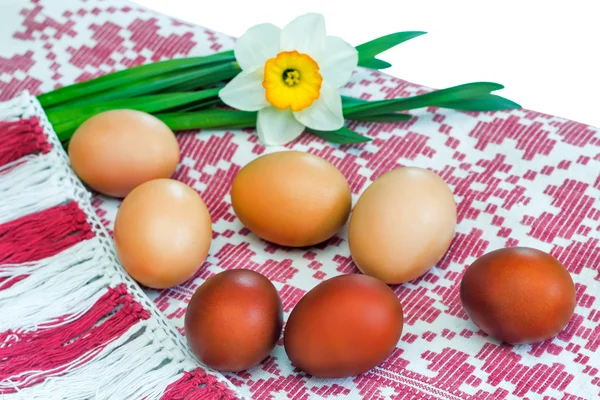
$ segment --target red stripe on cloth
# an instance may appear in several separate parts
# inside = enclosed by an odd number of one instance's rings
[[[79,365],[84,364],[101,352],[108,344],[122,336],[125,332],[141,320],[149,319],[150,315],[127,291],[124,283],[110,289],[83,315],[79,319],[60,326],[44,329],[42,324],[37,330],[20,333],[9,331],[0,334],[0,381],[10,379],[20,389],[32,386],[43,381],[49,376],[60,375],[70,364],[77,360]],[[0,394],[15,393],[17,388],[0,389]],[[64,320],[69,316],[64,316],[45,324],[47,326]]]
[[[2,145],[0,148],[0,166],[4,165],[17,160],[24,156],[40,152],[45,154],[50,151],[51,146],[39,123],[38,118],[34,117],[33,118],[7,122],[0,121],[0,142]]]
[[[214,375],[208,375],[203,369],[197,369],[191,372],[185,372],[183,376],[178,380],[169,385],[160,400],[213,400],[217,399],[222,400],[233,400],[237,399],[233,392],[227,388],[224,384],[218,381]]]
[[[40,260],[55,255],[79,242],[92,238],[94,235],[83,211],[79,208],[77,203],[73,201],[65,205],[56,206],[0,225],[0,264],[21,263]]]

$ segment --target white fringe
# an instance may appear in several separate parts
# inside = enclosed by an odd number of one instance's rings
[[[151,318],[137,323],[123,335],[101,350],[96,349],[65,366],[61,366],[54,371],[29,371],[24,374],[30,384],[38,377],[56,374],[29,388],[14,377],[0,382],[0,392],[5,388],[15,388],[17,393],[0,395],[0,399],[159,399],[168,385],[180,378],[183,371],[191,371],[199,366],[180,335],[117,263],[112,244],[89,202],[90,195],[70,169],[68,161],[41,107],[35,98],[25,93],[19,97],[0,105],[0,121],[37,116],[53,148],[48,154],[24,157],[0,169],[0,224],[71,200],[76,200],[87,216],[97,237],[77,244],[59,254],[40,261],[15,265],[0,265],[0,277],[29,276],[6,289],[0,291],[0,332],[11,330],[22,332],[53,328],[76,320],[86,313],[107,292],[107,288],[124,282],[136,301],[151,313]],[[204,369],[236,393],[236,388],[220,374],[205,367]],[[48,326],[48,322],[69,314],[68,319]],[[15,338],[8,337],[0,348]]]
[[[79,400],[93,399],[97,400],[126,399],[160,399],[168,385],[176,380],[184,366],[173,360],[173,356],[161,346],[161,341],[168,339],[159,330],[151,330],[144,320],[131,328],[122,336],[111,343],[98,354],[89,353],[72,362],[67,368],[68,374],[48,378],[42,383],[2,398],[8,400],[46,398],[52,394],[60,398]],[[15,386],[11,380],[0,382],[0,389]],[[91,355],[95,355],[94,362],[80,363]],[[47,375],[48,371],[42,371],[40,375]],[[27,379],[34,379],[34,375]]]
[[[5,102],[0,102],[0,121],[12,121],[18,119],[22,117],[28,107],[27,97],[27,93],[22,93],[22,94],[12,99]]]
[[[33,186],[45,187],[45,192],[56,192],[61,191],[59,187],[50,185],[52,183],[57,184],[58,180],[54,182],[47,182],[55,173],[48,161],[47,155],[32,155],[25,158],[19,159],[7,165],[0,167],[0,195],[3,196],[10,193],[15,193],[24,190]],[[50,183],[46,187],[45,183]]]
[[[98,255],[97,249],[99,244],[94,238],[80,243],[65,251],[52,257],[33,263],[0,266],[0,277],[13,276],[28,274],[29,276],[10,287],[0,291],[0,307],[2,314],[0,321],[0,331],[5,331],[9,329],[17,331],[38,329],[37,325],[68,314],[73,314],[69,320],[65,320],[60,324],[65,324],[84,313],[97,302],[100,297],[106,293],[106,287],[112,283],[110,277],[103,274],[103,261]]]
[[[61,204],[66,203],[68,200],[67,192],[58,189],[61,180],[59,176],[55,175],[42,156],[31,159],[15,168],[0,179],[0,224]]]

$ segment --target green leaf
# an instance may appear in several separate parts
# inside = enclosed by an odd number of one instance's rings
[[[213,85],[219,82],[227,81],[233,78],[238,75],[241,70],[237,64],[231,69],[223,69],[222,71],[218,71],[211,75],[206,75],[194,80],[190,80],[173,86],[166,89],[164,92],[168,93],[173,92],[179,92],[190,91],[205,88],[208,86]]]
[[[251,127],[255,127],[257,114],[256,112],[250,112],[231,110],[213,109],[184,113],[174,113],[156,114],[155,116],[163,121],[174,131],[196,129],[214,129],[218,128],[237,129]]]
[[[348,119],[357,121],[376,122],[397,122],[406,121],[412,118],[412,115],[408,114],[396,113],[387,113],[381,114],[368,116],[349,118]]]
[[[238,73],[238,67],[236,62],[229,62],[223,64],[207,67],[194,68],[183,71],[176,71],[163,75],[159,75],[145,80],[133,82],[104,92],[81,97],[50,110],[57,110],[62,109],[76,105],[82,105],[112,100],[123,100],[142,95],[154,93],[168,89],[180,84],[189,82],[200,81],[205,83],[210,82],[226,73],[234,75]]]
[[[374,58],[362,61],[359,65],[362,67],[378,70],[389,68],[393,65],[388,62],[380,59]]]
[[[373,101],[363,104],[355,105],[344,109],[344,116],[349,119],[360,117],[382,114],[430,106],[438,106],[442,104],[484,95],[488,95],[492,91],[502,89],[502,85],[490,82],[474,82],[435,91],[421,95],[418,95],[407,98]]]
[[[439,107],[465,111],[485,111],[508,110],[522,108],[519,104],[498,95],[490,94],[486,95],[474,97],[467,99],[454,101],[440,104]]]
[[[310,129],[308,129],[309,132],[322,139],[329,142],[341,144],[352,144],[368,142],[372,140],[371,138],[363,136],[345,127],[343,127],[335,131],[321,131]]]
[[[119,109],[130,109],[142,111],[150,113],[166,110],[196,102],[217,97],[220,89],[211,89],[202,91],[186,93],[175,93],[151,95],[143,96],[130,99],[109,101],[65,108],[57,110],[51,110],[46,113],[50,121],[54,124],[59,124],[69,121],[86,119],[94,115],[105,111]]]
[[[147,64],[130,68],[105,75],[94,79],[60,88],[38,96],[38,99],[43,107],[47,109],[53,106],[97,93],[103,92],[108,90],[156,76],[193,67],[207,66],[227,62],[235,61],[235,57],[233,51],[228,51],[208,56],[184,58],[169,60]]]
[[[185,112],[196,111],[210,106],[217,105],[221,105],[223,104],[221,100],[217,98],[213,99],[210,99],[192,103],[184,106],[178,107],[173,109],[173,112],[181,112],[181,113]]]
[[[367,42],[356,47],[359,54],[359,59],[358,66],[364,66],[363,63],[367,62],[367,63],[381,53],[396,46],[397,45],[404,42],[422,35],[426,33],[421,31],[408,31],[404,32],[396,32]]]
[[[343,109],[344,108],[345,108],[361,104],[365,104],[369,101],[361,99],[345,96],[341,96]]]

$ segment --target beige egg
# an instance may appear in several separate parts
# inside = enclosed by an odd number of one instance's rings
[[[172,287],[182,283],[191,277],[201,266],[207,256],[212,239],[212,227],[210,215],[204,202],[195,190],[181,182],[169,179],[157,179],[145,183],[132,190],[120,205],[115,222],[114,237],[118,257],[122,265],[135,280],[146,286],[159,289]]]
[[[363,273],[380,279],[389,284],[398,284],[412,280],[422,275],[432,268],[442,257],[448,249],[454,234],[457,216],[456,205],[452,192],[442,178],[429,170],[413,167],[403,167],[391,171],[379,177],[361,195],[351,215],[349,226],[349,245],[351,254],[356,265]]]
[[[139,111],[123,109],[101,112],[82,123],[72,136],[68,149],[71,165],[74,171],[81,180],[96,191],[109,196],[122,198],[138,185],[153,179],[170,178],[175,171],[180,157],[179,147],[175,135],[167,125],[153,115]]]

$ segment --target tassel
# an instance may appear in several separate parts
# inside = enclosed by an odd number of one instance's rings
[[[10,381],[22,388],[36,384],[44,379],[39,375],[34,379],[28,379],[29,372],[46,371],[58,371],[76,360],[78,365],[87,362],[96,356],[104,347],[108,343],[121,336],[140,320],[149,318],[150,314],[126,292],[125,285],[123,284],[114,289],[110,289],[88,313],[77,320],[57,328],[35,330],[20,335],[10,331],[0,335],[0,341],[3,337],[3,348],[0,348],[0,358],[3,362],[0,366],[0,381]],[[0,393],[12,393],[15,389],[5,388]]]
[[[15,121],[4,121],[0,122],[0,142],[2,145],[0,148],[0,166],[13,162],[27,155],[40,153],[45,154],[51,150],[51,146],[48,142],[42,128],[39,124],[39,120],[35,117],[28,119],[22,119]]]
[[[109,261],[96,251],[100,244],[96,237],[75,245],[63,252],[52,257],[37,261],[19,264],[10,264],[0,265],[0,278],[4,278],[4,284],[10,281],[10,286],[0,292],[0,307],[3,311],[3,315],[0,319],[0,331],[22,329],[39,326],[46,321],[53,320],[68,314],[69,318],[61,322],[66,323],[86,313],[104,293],[108,285],[115,284],[109,275],[98,273],[109,266]]]
[[[175,381],[183,369],[189,369],[191,364],[181,351],[164,346],[172,340],[161,327],[152,329],[147,321],[142,321],[129,329],[124,335],[105,346],[99,354],[91,361],[85,361],[83,357],[53,371],[39,371],[30,375],[29,381],[42,376],[46,379],[37,385],[21,388],[16,392],[12,390],[17,382],[9,381],[0,382],[0,392],[11,390],[12,394],[5,396],[7,400],[20,399],[27,400],[35,398],[57,398],[111,400],[116,398],[131,399],[160,400],[169,382]],[[220,397],[212,397],[216,400]]]
[[[4,167],[0,167],[0,225],[27,215],[33,214],[58,205],[67,203],[69,199],[65,190],[59,190],[64,186],[63,177],[48,167],[49,160],[42,156],[34,156],[19,160],[19,164],[7,171]]]
[[[70,202],[69,204],[56,206],[34,214],[29,215],[7,223],[0,225],[0,264],[17,263],[39,260],[56,254],[83,240],[93,238],[93,233],[84,213],[79,208],[76,202]]]
[[[194,371],[185,373],[180,379],[168,386],[161,400],[226,400],[234,400],[236,398],[226,386],[217,380],[215,376],[209,375],[202,369],[197,369]]]

